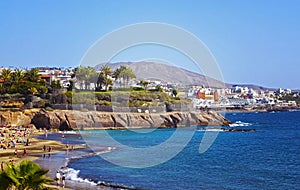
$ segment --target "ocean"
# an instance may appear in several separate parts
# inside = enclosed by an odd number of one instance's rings
[[[256,129],[256,132],[219,132],[213,144],[203,153],[199,153],[199,145],[205,133],[198,127],[193,128],[193,135],[191,139],[178,154],[166,161],[154,166],[133,168],[128,166],[141,163],[146,163],[159,158],[169,150],[163,149],[151,154],[146,151],[141,160],[135,160],[131,164],[130,159],[139,158],[139,156],[130,156],[123,154],[122,146],[118,147],[118,144],[113,144],[108,148],[110,152],[70,160],[64,171],[68,172],[67,179],[91,184],[92,186],[101,183],[116,185],[126,188],[139,189],[237,189],[300,189],[300,111],[292,112],[254,113],[226,113],[225,117],[236,123],[235,127],[249,129]],[[105,136],[109,136],[121,144],[143,150],[166,141],[175,133],[176,129],[159,129],[152,131],[127,131],[123,130],[101,131],[88,131],[82,132],[83,138],[73,135],[65,135],[64,143],[85,143],[98,149],[106,149],[109,145],[100,140]],[[112,160],[123,160],[126,167],[111,163]],[[179,148],[176,143],[183,143],[179,141],[173,141],[170,147]],[[180,133],[184,137],[191,131],[183,129]],[[105,155],[110,158],[109,162],[101,157]],[[48,138],[59,139],[56,134]],[[136,153],[129,152],[132,155]]]

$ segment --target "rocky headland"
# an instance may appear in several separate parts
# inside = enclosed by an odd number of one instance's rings
[[[214,111],[181,112],[150,113],[114,112],[110,112],[88,111],[88,112],[69,110],[59,110],[47,111],[43,109],[27,109],[22,111],[0,111],[0,125],[25,126],[32,124],[37,128],[45,128],[50,129],[52,128],[62,130],[89,129],[114,129],[137,128],[171,128],[191,126],[228,126],[231,122],[218,113]]]

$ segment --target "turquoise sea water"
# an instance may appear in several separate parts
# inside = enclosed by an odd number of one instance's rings
[[[162,164],[152,167],[136,169],[123,167],[112,164],[104,160],[99,156],[94,156],[71,161],[68,167],[77,171],[78,178],[87,179],[96,183],[100,181],[132,187],[144,189],[300,189],[300,112],[283,112],[279,113],[227,113],[226,118],[241,124],[240,128],[255,128],[258,132],[220,132],[214,143],[206,152],[199,154],[199,145],[204,133],[203,131],[196,131],[193,137],[186,147],[177,155],[170,160]],[[173,134],[175,129],[159,129],[149,133],[136,133],[128,131],[109,131],[109,135],[118,141],[130,146],[143,148],[156,145],[166,140]],[[89,140],[90,143],[97,147],[97,135],[102,136],[104,131],[94,131],[92,132],[86,132],[84,138]],[[67,136],[69,142],[74,142],[83,140]],[[115,152],[120,151],[117,146]],[[159,156],[159,152],[155,155],[148,156]],[[117,156],[125,156],[121,154]]]

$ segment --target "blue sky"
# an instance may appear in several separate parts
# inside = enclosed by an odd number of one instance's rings
[[[8,0],[1,0],[0,5],[1,9],[0,14],[0,66],[30,67],[41,66],[73,67],[78,66],[83,56],[90,46],[107,33],[130,24],[145,22],[161,22],[178,26],[192,33],[205,43],[215,57],[223,74],[225,82],[233,83],[249,83],[272,87],[279,87],[300,89],[299,77],[300,55],[300,2],[288,0],[266,1],[203,1],[199,0],[181,1],[166,0],[162,1],[138,1],[80,0],[35,0],[20,1]],[[155,56],[159,57],[161,54],[154,55],[142,54],[143,51],[136,50],[138,55],[128,52],[114,60],[133,61],[141,59],[142,57]],[[192,69],[189,64],[179,63],[188,69]],[[170,62],[177,62],[174,58]]]

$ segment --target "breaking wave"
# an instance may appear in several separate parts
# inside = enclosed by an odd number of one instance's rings
[[[66,177],[67,180],[71,180],[72,181],[88,183],[89,184],[95,186],[98,184],[94,182],[93,181],[88,179],[84,179],[80,177],[79,177],[78,173],[79,175],[80,170],[76,170],[72,168],[64,167],[66,168],[61,169],[60,171],[64,173],[65,173]]]
[[[231,127],[236,127],[245,126],[249,126],[253,124],[245,122],[240,121],[236,121],[236,122],[228,125]]]
[[[137,190],[142,188],[137,188],[133,186],[128,186],[120,184],[110,183],[109,183],[102,181],[94,182],[94,181],[90,179],[86,179],[82,178],[79,176],[80,170],[76,170],[72,168],[66,167],[63,168],[59,170],[66,175],[66,180],[69,180],[77,182],[84,183],[88,184],[92,186],[102,186],[119,189],[130,190]]]

